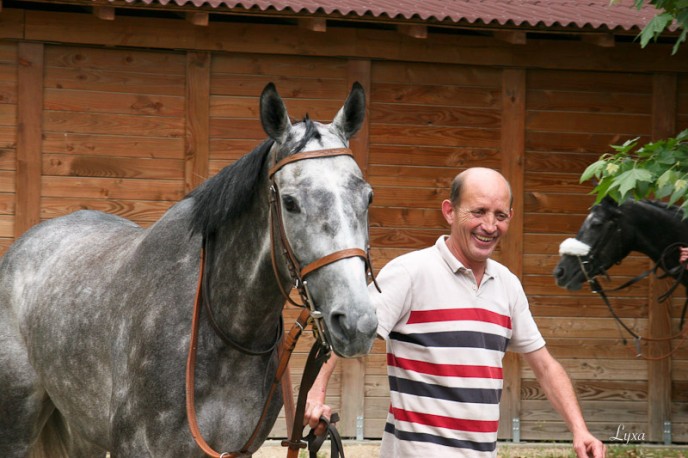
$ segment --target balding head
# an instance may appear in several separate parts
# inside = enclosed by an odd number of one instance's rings
[[[500,173],[493,169],[481,167],[474,167],[465,170],[457,175],[453,180],[451,185],[450,200],[454,207],[458,207],[461,201],[462,192],[466,186],[490,186],[499,185],[500,181],[504,183],[508,190],[510,198],[509,206],[511,207],[513,203],[513,196],[510,185],[504,176]]]

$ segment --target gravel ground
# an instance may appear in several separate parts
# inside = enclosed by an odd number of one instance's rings
[[[498,443],[498,458],[576,458],[570,444],[554,444],[550,443],[536,444],[532,443],[526,444],[520,444]],[[608,458],[688,458],[688,446],[679,446],[667,447],[644,444],[640,446],[631,444],[625,445],[609,446]],[[378,458],[379,441],[345,441],[344,450],[347,458]],[[253,458],[285,458],[287,453],[285,448],[280,445],[279,441],[266,441],[262,448],[255,454]],[[318,454],[318,458],[329,458],[329,442],[326,442]],[[303,450],[299,458],[307,458],[308,454]]]

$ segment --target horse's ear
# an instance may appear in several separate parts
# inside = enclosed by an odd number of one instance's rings
[[[366,104],[365,97],[365,93],[363,87],[360,83],[355,82],[344,104],[335,117],[332,124],[338,130],[343,133],[344,137],[348,140],[359,130],[362,125],[365,115],[365,108]]]
[[[600,203],[607,209],[613,213],[615,215],[620,213],[620,208],[619,208],[621,204],[615,200],[615,199],[608,195],[602,199]]]
[[[267,135],[278,143],[282,144],[286,140],[291,128],[291,123],[286,108],[282,99],[279,95],[274,84],[271,82],[266,85],[260,97],[260,117],[262,126]]]

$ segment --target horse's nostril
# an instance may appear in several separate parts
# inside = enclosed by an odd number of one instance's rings
[[[347,338],[353,335],[355,328],[351,329],[347,322],[346,315],[343,313],[332,313],[332,322],[333,330],[341,335],[345,336]]]
[[[349,340],[355,338],[358,332],[356,322],[348,319],[346,314],[341,312],[332,313],[331,325],[333,329],[333,332],[337,334],[343,338]]]
[[[564,269],[562,267],[558,267],[554,269],[553,274],[555,278],[560,278],[562,277],[564,273]]]

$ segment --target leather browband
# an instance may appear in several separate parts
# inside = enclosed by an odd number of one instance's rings
[[[268,176],[272,180],[273,175],[284,166],[290,163],[302,160],[315,158],[336,156],[343,155],[347,155],[353,157],[352,151],[348,148],[333,148],[331,149],[317,150],[298,153],[285,157],[269,169]]]

